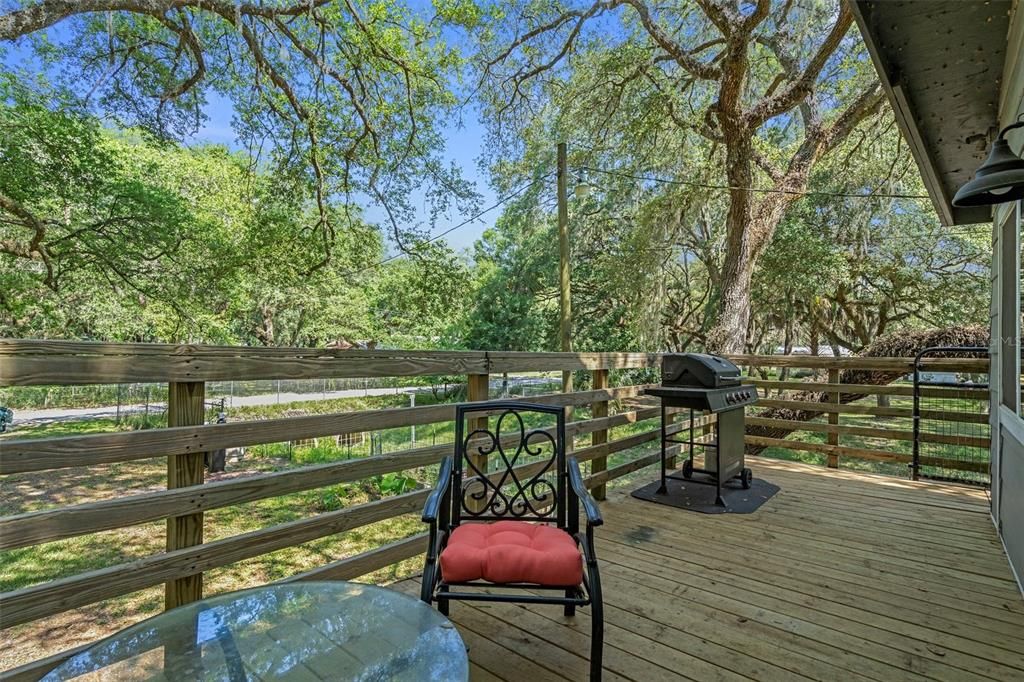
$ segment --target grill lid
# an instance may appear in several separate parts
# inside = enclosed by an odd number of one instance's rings
[[[688,387],[715,388],[738,385],[740,381],[740,369],[727,358],[708,354],[688,353],[686,354],[665,354],[662,359],[662,385],[673,387]]]

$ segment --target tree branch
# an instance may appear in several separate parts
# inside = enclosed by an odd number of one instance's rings
[[[327,4],[332,0],[304,0],[284,5],[245,3],[238,4],[230,0],[43,0],[34,4],[0,15],[0,40],[12,40],[53,25],[72,16],[90,13],[113,11],[125,11],[155,16],[165,14],[170,11],[185,8],[200,10],[211,10],[219,14],[235,16],[256,16],[266,18],[296,16]]]
[[[47,271],[45,282],[47,286],[54,288],[54,271],[48,250],[44,242],[47,232],[47,227],[45,222],[35,215],[19,202],[6,194],[0,193],[0,208],[18,218],[18,224],[32,231],[32,236],[27,244],[21,244],[12,239],[0,240],[0,251],[20,258],[42,262]]]
[[[180,26],[162,14],[154,15],[157,20],[170,30],[179,35],[181,44],[187,48],[195,63],[195,70],[190,76],[174,87],[165,92],[161,97],[161,103],[176,99],[199,83],[206,73],[206,68],[202,46],[190,25],[184,22],[188,19],[182,10],[183,22]]]
[[[695,77],[706,80],[716,80],[721,77],[721,70],[717,66],[700,61],[695,55],[707,48],[705,44],[692,51],[687,51],[667,33],[651,15],[648,6],[641,0],[621,0],[621,4],[627,5],[633,8],[649,36],[681,67]]]
[[[831,30],[801,73],[780,88],[772,95],[765,97],[747,112],[746,116],[752,128],[756,129],[766,121],[793,108],[803,99],[813,91],[816,80],[828,60],[836,51],[852,23],[852,13],[846,3],[841,3],[839,14]]]

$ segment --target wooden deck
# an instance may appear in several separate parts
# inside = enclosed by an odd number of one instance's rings
[[[606,524],[599,531],[598,549],[606,603],[605,680],[658,680],[878,680],[1024,680],[1024,605],[989,517],[985,492],[955,485],[921,483],[771,460],[754,460],[755,475],[780,485],[783,490],[754,515],[704,515],[636,500],[619,491],[602,504]],[[586,680],[590,609],[580,609],[574,621],[563,617],[559,608],[453,603],[451,613],[470,650],[474,680]],[[416,579],[396,584],[403,591],[418,590]]]

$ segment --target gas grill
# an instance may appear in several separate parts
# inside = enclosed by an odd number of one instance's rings
[[[723,482],[738,478],[744,489],[750,489],[752,475],[744,460],[745,406],[756,403],[758,398],[755,387],[742,385],[739,368],[726,358],[704,354],[666,354],[662,361],[662,383],[660,387],[647,389],[646,394],[661,398],[661,483],[658,493],[667,494],[667,479],[689,480],[716,485],[716,504],[726,506],[722,496]],[[666,407],[688,408],[690,420],[687,440],[668,437],[666,425]],[[666,474],[666,451],[669,443],[688,445],[688,459],[683,463],[682,477]],[[717,423],[714,442],[694,438],[694,418],[696,412],[717,414]],[[704,468],[698,470],[694,465],[694,452],[696,447],[704,448]],[[693,478],[694,473],[700,474],[701,478]]]

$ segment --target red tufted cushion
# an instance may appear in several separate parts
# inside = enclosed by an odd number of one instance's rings
[[[494,583],[530,583],[548,586],[576,586],[582,582],[582,570],[581,555],[572,537],[566,532],[555,527],[527,522],[502,520],[494,523],[473,523],[462,525],[454,529],[440,558],[443,580],[450,582],[464,582],[481,579]]]

